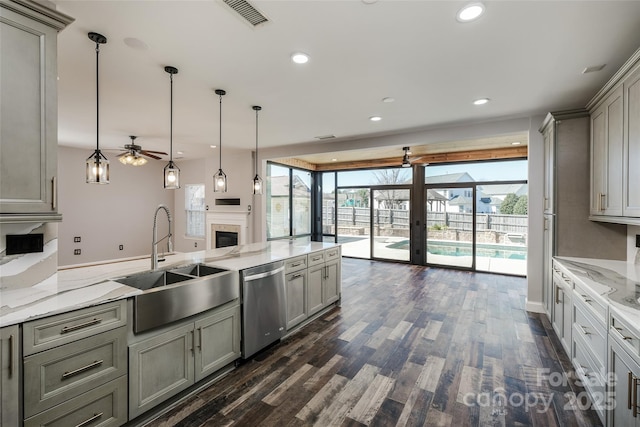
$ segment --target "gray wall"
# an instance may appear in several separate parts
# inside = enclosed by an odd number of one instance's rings
[[[150,160],[146,165],[137,167],[121,165],[114,153],[106,153],[110,161],[110,185],[94,185],[85,183],[85,160],[91,154],[91,150],[73,148],[60,146],[58,153],[58,165],[59,179],[58,184],[59,210],[64,218],[58,229],[58,239],[59,243],[58,262],[60,266],[80,264],[146,255],[150,254],[152,237],[153,215],[158,205],[164,204],[174,211],[174,191],[163,189],[163,168],[167,162]],[[163,213],[159,213],[159,237],[166,234],[166,220]],[[73,243],[74,236],[81,237],[81,243]],[[81,249],[81,255],[72,254],[76,248]],[[125,249],[118,250],[121,243]]]

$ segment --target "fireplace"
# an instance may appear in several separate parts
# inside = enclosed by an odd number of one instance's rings
[[[221,231],[217,230],[219,231],[215,231],[215,248],[219,248],[238,245],[238,232]]]
[[[225,211],[227,212],[216,211],[212,212],[207,212],[207,220],[206,224],[207,230],[207,242],[206,247],[212,249],[234,245],[246,245],[249,234],[249,211]],[[235,234],[235,244],[226,239],[230,237],[228,233]],[[221,244],[217,243],[219,239],[218,232],[223,232],[222,239],[226,241]]]

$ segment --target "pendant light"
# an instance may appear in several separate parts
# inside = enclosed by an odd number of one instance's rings
[[[164,189],[180,189],[180,171],[177,165],[172,161],[172,153],[173,117],[173,75],[178,73],[178,69],[171,66],[167,66],[163,69],[170,75],[170,154],[170,160],[164,169]]]
[[[253,106],[252,108],[256,113],[256,138],[255,161],[255,168],[256,174],[253,180],[253,194],[260,195],[263,193],[263,181],[258,172],[258,117],[258,113],[261,109],[261,106]]]
[[[88,32],[88,38],[96,44],[95,50],[96,52],[96,149],[92,155],[86,160],[86,183],[95,184],[109,184],[109,162],[106,157],[102,154],[99,148],[99,61],[99,50],[100,44],[106,44],[107,40],[105,36],[94,32]]]
[[[220,137],[219,146],[219,153],[220,167],[218,171],[214,176],[214,192],[227,192],[227,178],[226,174],[222,170],[222,109],[222,98],[226,93],[226,91],[221,89],[216,89],[215,92],[219,96],[220,114],[219,112],[220,128],[219,133]]]

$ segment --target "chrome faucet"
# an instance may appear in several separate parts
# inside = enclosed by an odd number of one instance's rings
[[[168,208],[164,205],[159,205],[155,212],[154,216],[153,231],[152,243],[151,264],[151,269],[155,271],[158,267],[158,255],[157,244],[166,238],[168,243],[167,244],[167,251],[172,252],[173,248],[171,239],[172,235],[172,221],[171,214]],[[159,210],[164,210],[166,213],[168,221],[168,234],[160,239],[157,239],[157,218]]]

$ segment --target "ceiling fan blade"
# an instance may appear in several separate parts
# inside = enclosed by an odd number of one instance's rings
[[[141,149],[140,154],[160,161],[161,157],[155,155],[148,152],[144,150],[142,150]]]
[[[130,153],[127,151],[124,152],[116,156],[116,158],[119,158],[124,156]]]
[[[168,153],[159,151],[149,150],[141,150],[141,152],[151,153],[163,155],[168,155]]]

